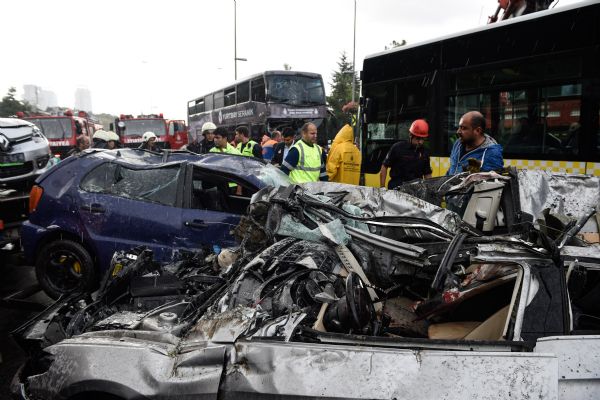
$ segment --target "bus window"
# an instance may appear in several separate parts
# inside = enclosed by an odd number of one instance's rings
[[[216,109],[223,108],[224,106],[224,91],[220,91],[215,93],[214,94],[214,108]]]
[[[249,101],[250,97],[250,86],[248,81],[246,82],[240,83],[237,87],[237,103],[243,103]]]
[[[486,132],[503,145],[505,154],[509,157],[555,155],[577,155],[579,151],[581,92],[580,83],[547,87],[536,87],[506,91],[455,96],[450,97],[448,103],[448,148],[450,149],[457,139],[456,130],[461,116],[468,111],[477,110],[483,114],[486,120]]]
[[[251,86],[251,99],[252,101],[261,102],[265,102],[266,100],[265,87],[264,79],[261,77],[252,81]]]
[[[235,99],[236,94],[235,87],[233,87],[225,89],[224,94],[224,105],[225,107],[229,106],[237,104],[236,103],[236,97]]]
[[[201,113],[205,111],[205,107],[204,98],[197,101],[194,107],[194,114],[196,114]]]
[[[209,111],[213,110],[213,94],[209,94],[211,95],[206,96],[204,101],[205,107],[205,111]]]

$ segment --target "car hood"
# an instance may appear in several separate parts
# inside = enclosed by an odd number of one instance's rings
[[[33,131],[34,125],[29,122],[20,119],[10,118],[0,118],[0,134],[2,135],[12,143],[15,142],[19,142],[31,138],[33,135]]]

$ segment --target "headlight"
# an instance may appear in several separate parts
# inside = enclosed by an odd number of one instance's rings
[[[38,169],[40,169],[44,168],[47,164],[49,160],[49,155],[45,155],[36,159],[36,164]]]

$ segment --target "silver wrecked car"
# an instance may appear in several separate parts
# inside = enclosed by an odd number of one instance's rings
[[[25,120],[14,118],[0,118],[0,183],[10,183],[25,180],[33,180],[38,176],[44,172],[50,167],[49,162],[51,155],[48,141],[39,129],[33,124]]]

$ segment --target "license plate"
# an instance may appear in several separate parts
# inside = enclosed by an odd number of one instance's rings
[[[22,153],[17,153],[15,154],[8,154],[0,155],[0,164],[24,163],[25,159],[24,158],[24,154]]]

